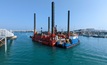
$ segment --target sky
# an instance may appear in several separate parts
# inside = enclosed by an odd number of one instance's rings
[[[0,28],[4,29],[13,30],[33,30],[34,13],[36,13],[36,17],[37,25],[36,24],[37,31],[40,31],[42,26],[44,32],[48,30],[48,17],[51,17],[51,2],[54,1],[55,3],[55,26],[56,24],[59,31],[62,29],[66,31],[67,29],[67,14],[69,9],[70,11],[70,30],[82,29],[89,28],[93,28],[98,29],[107,30],[107,0],[0,0]]]

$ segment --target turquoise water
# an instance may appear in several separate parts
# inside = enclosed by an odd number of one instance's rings
[[[16,33],[14,34],[18,36],[18,38],[11,43],[12,42],[8,41],[8,49],[6,54],[4,51],[4,46],[0,47],[0,65],[25,65],[23,64],[28,65],[107,65],[107,38],[98,38],[88,37],[90,38],[81,36],[79,38],[81,42],[82,43],[77,46],[73,48],[67,49],[58,48],[54,47],[51,47],[44,45],[34,42],[32,42],[31,38],[28,37],[33,34],[31,33]]]

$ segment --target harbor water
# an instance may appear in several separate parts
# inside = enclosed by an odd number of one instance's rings
[[[0,47],[0,65],[107,65],[107,38],[99,38],[87,37],[79,36],[80,42],[81,43],[77,46],[72,48],[66,49],[59,48],[55,47],[51,47],[37,43],[32,41],[30,37],[33,33],[28,33],[28,32],[26,33],[15,33],[16,36],[17,34],[17,39],[13,41],[8,41],[8,49],[6,53],[5,52],[4,46]]]

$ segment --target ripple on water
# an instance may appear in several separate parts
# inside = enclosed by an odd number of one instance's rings
[[[5,55],[4,52],[4,47],[1,47],[0,50],[0,65],[25,65],[23,64],[28,65],[106,65],[107,63],[107,49],[106,51],[107,43],[106,45],[107,40],[103,38],[104,39],[100,38],[102,39],[94,38],[90,37],[90,38],[80,36],[79,38],[81,42],[79,45],[73,48],[67,49],[58,48],[54,47],[51,47],[44,45],[34,42],[32,42],[32,40],[28,37],[33,34],[31,33],[15,33],[18,37],[10,46],[9,44],[8,51]]]

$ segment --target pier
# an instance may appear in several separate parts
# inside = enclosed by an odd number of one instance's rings
[[[5,53],[7,50],[7,40],[12,40],[17,38],[17,36],[16,36],[11,32],[13,31],[9,31],[5,29],[0,29],[0,47],[3,45],[5,45]]]
[[[83,29],[75,30],[75,34],[76,33],[81,36],[91,37],[100,38],[107,38],[107,31],[105,30],[97,30],[93,28],[86,28],[88,29]]]

